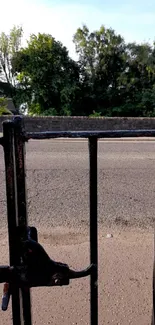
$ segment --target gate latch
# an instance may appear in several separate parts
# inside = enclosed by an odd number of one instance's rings
[[[93,264],[87,268],[81,271],[77,271],[70,269],[68,265],[60,262],[57,262],[51,259],[42,246],[38,243],[37,236],[37,232],[36,228],[32,227],[28,227],[28,235],[26,241],[21,241],[20,250],[20,265],[8,266],[0,266],[0,283],[5,282],[3,290],[2,303],[2,310],[7,310],[11,293],[14,286],[17,286],[22,289],[44,286],[58,286],[69,285],[70,280],[78,278],[85,277],[91,274],[95,271],[96,266]]]

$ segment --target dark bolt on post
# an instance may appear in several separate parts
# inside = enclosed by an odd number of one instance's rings
[[[91,317],[91,325],[98,325],[98,241],[97,208],[97,138],[95,137],[90,137],[89,140],[89,150],[90,172],[90,261],[91,263],[96,265],[96,267],[95,271],[91,274],[90,285],[91,295],[90,299]]]

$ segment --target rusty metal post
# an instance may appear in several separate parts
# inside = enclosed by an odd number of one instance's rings
[[[21,265],[22,261],[20,253],[20,244],[17,238],[17,227],[21,228],[20,229],[20,240],[27,239],[27,217],[26,200],[25,177],[25,160],[24,153],[25,145],[24,140],[22,134],[22,121],[20,117],[16,117],[13,121],[7,121],[3,123],[3,143],[5,160],[6,182],[7,203],[8,219],[9,244],[10,256],[10,265]],[[12,305],[13,325],[32,325],[31,316],[31,311],[30,290],[19,289],[15,284],[11,286],[12,296]]]
[[[18,214],[18,218],[17,222],[20,229],[20,240],[21,242],[27,239],[27,230],[28,222],[27,211],[26,188],[26,182],[25,178],[26,174],[25,167],[25,141],[23,135],[24,127],[23,123],[23,119],[19,116],[14,118],[14,130],[15,152],[16,172],[17,192],[17,196],[18,208],[17,206]],[[21,292],[22,299],[23,313],[24,325],[30,325],[32,324],[31,315],[31,308],[30,289],[26,288],[26,290],[22,289]],[[19,256],[20,260],[18,264],[22,263],[21,256]]]
[[[96,265],[95,273],[94,271],[91,275],[90,284],[91,295],[90,293],[90,306],[91,310],[90,313],[91,325],[98,325],[98,234],[97,213],[97,137],[90,137],[89,140],[89,147],[90,175],[90,261],[91,263]]]
[[[17,265],[18,261],[17,250],[16,234],[17,220],[18,215],[17,214],[17,194],[16,177],[15,160],[14,137],[14,128],[13,122],[9,121],[5,121],[3,124],[3,137],[4,135],[3,142],[4,153],[5,165],[6,185],[7,207],[7,215],[8,227],[9,245],[10,261],[10,265]],[[13,325],[20,325],[25,323],[21,321],[21,311],[22,305],[19,293],[18,287],[14,284],[11,288],[12,294],[12,311]]]

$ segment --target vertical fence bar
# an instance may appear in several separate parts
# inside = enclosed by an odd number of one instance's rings
[[[97,214],[97,138],[95,137],[90,137],[89,140],[89,150],[90,172],[90,262],[94,264],[96,264],[96,268],[92,275],[91,274],[90,285],[90,291],[91,289],[90,298],[90,305],[91,311],[90,309],[91,316],[90,314],[91,320],[91,325],[98,325],[98,235]]]
[[[17,221],[17,195],[16,178],[15,161],[14,138],[14,129],[12,121],[4,121],[3,124],[3,132],[4,140],[3,142],[4,150],[5,169],[6,183],[7,208],[8,231],[9,241],[10,265],[17,265],[18,260],[17,253],[16,233]],[[11,286],[12,300],[12,309],[13,325],[19,325],[23,324],[21,321],[21,302],[19,294],[19,289],[15,284]]]
[[[153,271],[153,282],[152,280],[153,288],[153,292],[152,299],[153,297],[152,301],[153,299],[152,315],[152,320],[151,325],[155,325],[155,228],[154,230],[154,256]]]
[[[25,169],[25,142],[23,138],[23,128],[24,130],[23,120],[19,117],[15,117],[14,119],[15,131],[15,146],[16,168],[17,189],[18,211],[18,219],[17,221],[20,228],[20,237],[21,241],[23,241],[27,239],[27,228],[28,222],[27,211],[26,190],[26,183],[25,178],[26,174]],[[23,311],[24,325],[30,325],[32,324],[31,315],[31,306],[30,289],[26,288],[26,290],[23,289],[20,291],[22,298]]]

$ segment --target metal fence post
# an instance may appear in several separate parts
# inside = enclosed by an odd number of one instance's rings
[[[17,221],[17,196],[16,177],[15,160],[14,137],[14,131],[13,122],[9,121],[5,121],[3,124],[3,134],[4,138],[3,143],[4,152],[5,166],[6,186],[7,206],[7,215],[8,227],[9,245],[10,261],[10,265],[17,265],[18,260],[17,253],[16,233]],[[21,323],[21,302],[19,294],[19,290],[15,283],[11,288],[12,294],[12,309],[13,325],[22,325],[25,323]]]
[[[10,265],[19,265],[22,263],[20,253],[20,243],[18,242],[19,238],[17,240],[17,227],[21,228],[20,229],[20,240],[27,239],[27,214],[26,199],[25,176],[25,159],[24,154],[25,144],[25,140],[22,135],[22,121],[20,117],[16,117],[13,121],[7,121],[3,123],[3,129],[4,141],[3,141],[5,161],[6,179],[7,206],[8,216],[9,247],[10,253]],[[12,299],[12,303],[13,325],[32,325],[31,316],[31,307],[30,292],[29,288],[23,289],[19,289],[15,284],[11,287]]]
[[[96,267],[95,272],[91,273],[90,284],[90,291],[91,289],[90,298],[90,308],[91,325],[98,325],[98,234],[97,213],[97,137],[90,137],[89,140],[89,152],[90,158],[89,156],[90,166],[90,261],[91,263],[96,265]]]
[[[27,212],[26,189],[26,182],[25,175],[26,177],[25,164],[25,140],[23,136],[24,127],[23,123],[23,119],[20,118],[22,117],[15,117],[14,120],[14,130],[15,136],[14,134],[15,144],[15,152],[16,172],[17,192],[17,196],[18,208],[17,206],[18,214],[18,218],[17,222],[19,227],[20,227],[20,240],[23,241],[27,239],[27,233],[28,219]],[[26,287],[26,290],[22,289],[21,291],[22,301],[23,311],[24,325],[30,325],[32,324],[31,315],[31,308],[30,289]],[[20,265],[20,260],[19,263]]]

